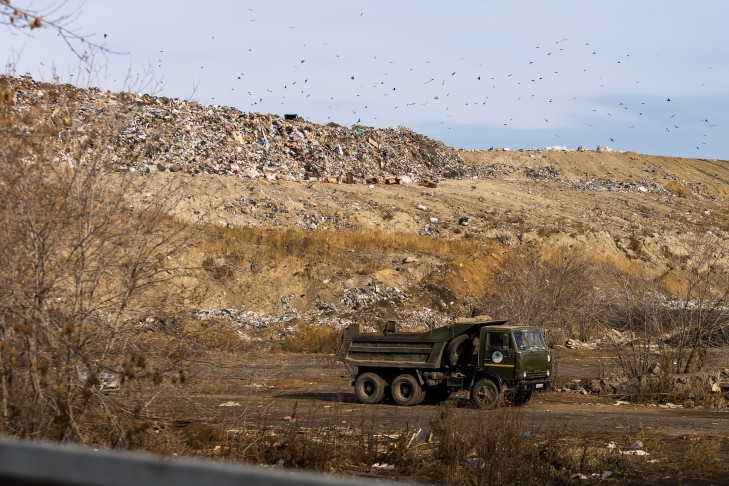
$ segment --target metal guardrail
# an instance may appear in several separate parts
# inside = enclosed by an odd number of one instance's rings
[[[86,486],[198,486],[205,485],[226,486],[230,485],[261,486],[281,485],[286,486],[349,486],[396,485],[391,482],[318,475],[311,473],[293,472],[195,459],[161,459],[150,455],[125,451],[100,450],[82,446],[0,438],[0,485],[16,484],[22,486],[67,486],[71,485]]]

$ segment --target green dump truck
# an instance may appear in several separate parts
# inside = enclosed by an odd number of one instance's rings
[[[447,399],[452,392],[464,389],[470,391],[470,398],[478,408],[493,409],[506,399],[516,404],[526,403],[534,391],[545,390],[551,386],[551,355],[538,327],[510,325],[504,320],[492,320],[488,316],[455,320],[453,324],[424,332],[398,332],[394,323],[389,323],[382,333],[360,333],[358,324],[350,325],[344,332],[337,354],[337,359],[343,362],[353,378],[354,391],[357,401],[369,404],[380,403],[388,394],[396,404],[406,406],[417,405],[425,400],[436,403]]]

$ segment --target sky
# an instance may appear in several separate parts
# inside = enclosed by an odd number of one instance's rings
[[[90,67],[82,65],[58,34],[46,28],[21,33],[0,25],[0,39],[6,74],[31,74],[35,80],[69,82],[77,85],[147,93],[277,115],[296,114],[313,123],[382,128],[400,125],[460,149],[576,147],[595,149],[598,145],[645,154],[729,160],[729,28],[729,1],[617,0],[411,1],[217,1],[153,0],[47,2],[14,0],[17,5],[65,16],[64,26],[105,49],[92,51]]]

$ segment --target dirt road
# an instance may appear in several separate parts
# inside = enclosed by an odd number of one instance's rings
[[[409,429],[427,428],[430,420],[439,411],[439,406],[425,404],[413,407],[401,407],[389,402],[377,405],[363,405],[355,402],[351,381],[342,365],[329,356],[294,354],[261,355],[243,365],[226,368],[219,365],[202,372],[193,380],[200,384],[211,383],[206,392],[193,394],[195,406],[205,411],[206,419],[221,423],[266,420],[269,425],[285,424],[285,417],[295,417],[307,426],[346,425],[354,422],[373,421],[372,425],[382,432]],[[662,430],[666,437],[729,435],[729,410],[717,410],[649,405],[628,404],[615,397],[599,397],[593,394],[586,395],[572,391],[552,391],[536,394],[529,403],[518,408],[528,428],[545,431],[565,430],[591,438],[622,439],[641,430]],[[479,412],[470,403],[465,392],[460,392],[445,403],[456,408],[464,421],[475,420]],[[598,367],[581,365],[580,360],[561,364],[562,372],[568,375],[580,374],[590,380]]]

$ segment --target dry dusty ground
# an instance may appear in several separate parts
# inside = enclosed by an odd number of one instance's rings
[[[430,421],[444,406],[453,408],[464,427],[474,427],[480,412],[471,405],[465,392],[459,392],[443,405],[421,405],[413,407],[400,407],[388,402],[377,405],[363,405],[355,402],[350,380],[343,366],[330,355],[317,355],[254,352],[238,358],[238,363],[231,365],[231,356],[218,355],[190,376],[185,400],[158,397],[155,407],[161,418],[167,415],[195,417],[189,421],[176,422],[190,432],[190,441],[197,441],[197,447],[212,450],[218,442],[199,442],[201,432],[210,435],[200,425],[226,431],[265,426],[283,430],[291,426],[291,417],[300,428],[338,428],[369,431],[374,434],[407,434],[430,429]],[[524,432],[540,440],[546,438],[568,439],[577,444],[588,444],[606,447],[612,442],[627,450],[637,438],[654,434],[660,437],[660,450],[645,458],[640,467],[644,478],[663,479],[668,485],[676,481],[676,473],[693,439],[723,437],[724,441],[717,455],[725,464],[729,464],[729,411],[699,408],[667,408],[655,405],[628,404],[615,396],[586,395],[573,391],[548,391],[535,395],[529,403],[513,410],[522,415]],[[577,350],[557,348],[555,354],[558,372],[557,385],[578,381],[584,383],[609,371],[616,365],[609,352]],[[719,476],[706,483],[686,481],[683,484],[729,484],[729,478]],[[726,361],[729,349],[714,354],[713,360]]]
[[[325,257],[285,258],[256,262],[235,270],[230,278],[203,282],[211,289],[199,307],[247,309],[275,314],[281,312],[281,296],[291,296],[289,303],[299,313],[313,309],[315,298],[335,302],[345,289],[377,282],[384,287],[396,286],[413,295],[427,282],[443,284],[460,300],[483,293],[483,276],[501,252],[529,243],[580,245],[596,255],[638,266],[648,275],[668,281],[676,275],[678,263],[691,257],[691,241],[708,234],[722,245],[729,245],[729,220],[726,216],[729,197],[729,163],[725,161],[646,156],[632,153],[463,151],[461,155],[470,163],[494,168],[489,178],[439,181],[437,187],[253,180],[243,178],[160,173],[138,178],[139,191],[129,193],[130,202],[159,197],[169,187],[181,182],[173,209],[175,216],[205,227],[253,227],[263,229],[305,228],[323,230],[371,229],[406,235],[416,234],[428,224],[438,225],[440,239],[478,243],[483,251],[480,255],[410,255],[405,251],[349,252],[333,261]],[[273,354],[261,351],[244,356],[215,355],[192,375],[186,397],[156,397],[154,406],[160,416],[190,417],[190,423],[203,423],[224,431],[263,422],[276,428],[291,426],[285,417],[295,417],[299,426],[371,427],[383,432],[425,429],[440,407],[429,404],[406,409],[389,403],[373,406],[356,404],[343,366],[327,355]],[[563,435],[605,446],[611,442],[627,448],[642,433],[662,434],[665,450],[643,464],[653,477],[671,484],[693,437],[729,437],[728,409],[676,408],[618,403],[620,397],[601,397],[570,391],[550,391],[538,395],[521,408],[525,429],[536,436]],[[610,356],[597,352],[556,349],[557,379],[560,385],[601,377],[614,362]],[[479,416],[462,394],[447,402],[466,424]],[[210,249],[191,247],[184,256],[193,267],[212,254]],[[594,190],[590,184],[604,187],[614,182],[627,183],[628,190]],[[529,167],[551,167],[544,178],[526,176]],[[729,439],[717,453],[724,463],[729,465]],[[457,224],[462,215],[471,219],[468,227]],[[725,352],[721,362],[713,363],[724,368],[729,361]],[[729,483],[729,478],[718,478],[707,484]],[[412,263],[401,265],[407,256],[415,257]]]
[[[459,299],[479,294],[483,281],[477,277],[483,267],[494,266],[490,257],[524,244],[577,245],[602,258],[636,264],[648,275],[666,281],[678,280],[677,264],[691,255],[693,241],[707,235],[729,246],[729,221],[726,217],[729,198],[729,161],[684,159],[612,152],[485,152],[461,152],[461,156],[472,164],[495,168],[487,178],[440,181],[434,188],[411,185],[326,184],[315,180],[302,182],[258,180],[229,176],[160,173],[135,178],[139,190],[128,192],[131,204],[150,199],[163,204],[174,198],[172,213],[181,219],[199,224],[202,229],[212,226],[270,229],[315,228],[319,231],[355,229],[379,230],[395,235],[415,235],[428,225],[438,227],[437,239],[478,243],[484,251],[480,255],[448,255],[460,260],[446,270],[456,275],[449,283]],[[394,270],[406,254],[372,252],[365,254],[355,253],[340,263],[320,261],[266,261],[242,270],[228,281],[214,282],[203,308],[229,307],[251,309],[260,312],[279,312],[282,296],[293,296],[292,305],[301,312],[312,309],[315,295],[335,297],[345,289],[344,281],[358,287],[375,280],[386,286],[408,287],[423,281],[437,281],[433,270],[443,263],[442,259],[422,258],[400,274]],[[186,264],[198,265],[209,253],[200,248],[189,248]],[[526,175],[529,168],[554,168],[542,178]],[[469,217],[469,226],[458,225],[460,217]],[[166,191],[175,186],[173,195]]]

